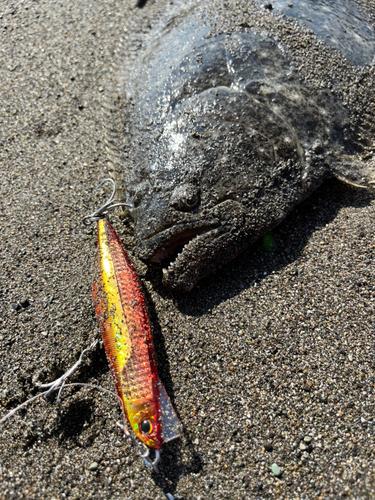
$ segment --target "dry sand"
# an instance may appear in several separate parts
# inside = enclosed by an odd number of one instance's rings
[[[375,497],[374,445],[375,249],[375,195],[329,180],[273,233],[274,249],[269,251],[261,243],[197,286],[189,295],[178,297],[163,289],[158,278],[144,279],[149,300],[161,375],[184,427],[184,438],[164,447],[159,475],[149,470],[115,425],[121,414],[116,399],[87,389],[66,391],[61,405],[39,400],[0,427],[0,499],[163,499],[168,492],[177,499],[336,498],[343,496],[364,499]],[[0,392],[1,416],[37,392],[33,381],[47,382],[62,374],[99,333],[92,305],[91,284],[96,242],[95,228],[84,228],[80,219],[100,200],[91,193],[94,186],[107,175],[101,102],[115,48],[132,13],[132,6],[121,0],[8,1],[1,4],[0,127],[1,198],[0,203],[1,272],[0,293]],[[73,380],[99,384],[111,390],[112,383],[102,347],[97,349]],[[115,216],[114,225],[126,243],[132,240]],[[275,462],[283,473],[278,478],[270,471]],[[25,304],[17,312],[11,304]]]

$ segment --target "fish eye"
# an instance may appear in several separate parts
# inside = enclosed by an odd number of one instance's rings
[[[173,192],[171,197],[170,204],[171,206],[180,211],[189,211],[196,207],[199,203],[200,199],[199,192],[195,186],[191,184],[185,184],[176,187]]]
[[[149,421],[148,420],[144,420],[143,422],[142,420],[141,427],[140,425],[142,433],[146,434],[150,434],[152,427]]]
[[[198,201],[198,195],[195,193],[188,193],[186,196],[185,200],[187,205],[190,207],[193,207]]]

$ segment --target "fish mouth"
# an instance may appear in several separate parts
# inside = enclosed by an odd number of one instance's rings
[[[204,223],[187,223],[175,226],[161,231],[153,235],[140,244],[138,248],[138,254],[141,259],[148,263],[162,264],[164,274],[172,269],[178,262],[191,261],[193,255],[199,247],[212,241],[222,230],[221,223],[216,220]]]
[[[199,226],[201,227],[185,228],[177,232],[172,236],[169,237],[151,256],[148,260],[151,263],[156,263],[160,264],[168,259],[171,264],[174,260],[173,258],[183,253],[185,248],[201,235],[208,235],[214,232],[217,226]],[[161,236],[160,232],[157,236]]]
[[[238,249],[243,247],[243,231],[241,231],[246,213],[242,204],[230,198],[218,203],[209,216],[199,220],[193,220],[177,223],[167,227],[146,237],[139,234],[139,241],[137,251],[138,257],[147,263],[154,263],[161,264],[163,276],[162,281],[165,286],[177,292],[189,292],[199,280],[211,273],[233,258],[238,253]]]
[[[148,253],[147,262],[161,264],[163,275],[163,284],[169,288],[181,292],[187,292],[191,290],[196,283],[197,278],[190,275],[202,274],[202,265],[204,265],[207,255],[211,253],[211,249],[214,244],[215,239],[225,232],[223,226],[219,223],[214,224],[206,224],[193,227],[186,227],[186,225],[162,231],[150,238],[153,242],[146,240],[143,248],[144,252],[140,251],[140,257],[144,260],[145,253]],[[148,244],[157,242],[159,243],[156,248],[153,244],[154,251],[150,251],[150,247],[146,250]]]

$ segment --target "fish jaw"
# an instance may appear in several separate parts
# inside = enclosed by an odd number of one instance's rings
[[[195,223],[177,224],[141,241],[138,247],[138,256],[147,263],[158,263],[163,267],[163,284],[174,291],[187,292],[191,290],[199,280],[223,265],[230,260],[246,247],[243,229],[246,221],[246,212],[241,204],[233,200],[226,200],[215,207],[211,212],[211,217],[207,217],[204,221],[196,221]],[[247,234],[247,244],[252,225],[248,223]]]
[[[186,244],[182,251],[172,263],[168,267],[163,269],[163,285],[177,292],[189,292],[199,281],[231,260],[247,246],[239,231],[233,231],[233,227],[229,232],[219,228],[197,236]]]
[[[198,236],[210,232],[215,229],[218,229],[221,225],[219,222],[211,221],[201,222],[181,224],[177,224],[167,229],[161,231],[149,238],[139,241],[138,250],[138,256],[144,261],[148,263],[155,263],[160,264],[175,253],[182,250],[185,245]]]

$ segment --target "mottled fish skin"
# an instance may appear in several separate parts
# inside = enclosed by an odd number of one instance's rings
[[[125,195],[134,224],[138,254],[145,262],[159,262],[181,251],[163,272],[163,283],[175,290],[188,291],[203,277],[224,264],[280,222],[328,176],[332,175],[351,183],[365,186],[372,183],[374,170],[375,102],[374,66],[375,44],[374,30],[375,6],[372,1],[336,0],[311,0],[287,2],[276,0],[271,10],[259,1],[229,1],[224,3],[213,0],[204,4],[186,1],[170,7],[166,3],[164,13],[150,13],[149,26],[122,70],[127,100],[125,123]],[[130,29],[128,48],[130,54],[134,45]]]

